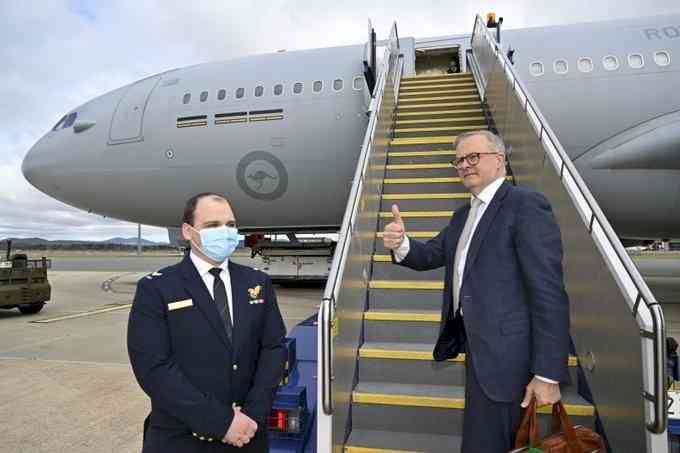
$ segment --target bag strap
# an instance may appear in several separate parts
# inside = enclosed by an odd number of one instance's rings
[[[567,448],[569,453],[584,453],[585,450],[577,437],[572,423],[561,401],[559,401],[553,405],[552,412],[552,427],[553,433],[559,432],[561,427],[567,442]]]
[[[532,398],[524,413],[522,421],[516,435],[515,448],[520,448],[528,446],[541,448],[542,446],[537,419],[536,400]]]

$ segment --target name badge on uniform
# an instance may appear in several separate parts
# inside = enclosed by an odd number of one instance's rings
[[[171,311],[184,308],[193,306],[193,302],[192,299],[185,299],[187,300],[183,300],[174,302],[168,304],[168,311]]]

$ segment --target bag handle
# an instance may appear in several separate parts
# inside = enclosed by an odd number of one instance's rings
[[[559,432],[561,427],[567,442],[567,446],[569,453],[581,453],[585,451],[576,435],[573,425],[561,401],[559,401],[553,405],[552,412],[552,428],[553,434]]]
[[[532,397],[530,402],[526,409],[521,423],[516,435],[515,448],[518,449],[529,445],[533,447],[542,448],[542,443],[540,439],[539,426],[538,428],[536,405],[536,399]]]

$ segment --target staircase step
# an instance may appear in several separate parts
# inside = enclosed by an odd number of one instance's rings
[[[457,94],[444,96],[418,97],[411,97],[404,99],[398,99],[398,108],[414,105],[426,105],[450,102],[480,102],[479,94],[475,92],[474,94]]]
[[[470,199],[469,194],[461,192],[439,192],[435,193],[404,193],[384,194],[381,198],[381,202],[380,211],[391,211],[393,204],[397,204],[401,211],[457,210],[469,204]]]
[[[445,89],[434,90],[430,89],[426,90],[419,90],[407,91],[401,90],[399,96],[399,101],[406,100],[410,98],[416,98],[420,97],[425,98],[443,96],[455,96],[461,94],[478,94],[476,87],[472,86],[470,87],[460,87]]]
[[[478,99],[472,101],[446,102],[414,103],[399,104],[397,107],[397,114],[399,118],[403,114],[415,112],[451,111],[453,109],[477,109],[478,112],[482,105]]]
[[[423,211],[407,211],[410,215],[406,217],[403,216],[404,212],[401,213],[404,219],[407,231],[415,230],[434,230],[439,231],[448,225],[453,214],[453,211],[432,211],[428,213],[434,214],[441,213],[435,216],[412,216],[411,214],[417,212],[429,212]],[[392,212],[385,212],[380,215],[379,220],[378,231],[383,231],[385,226],[389,223],[393,221]],[[384,257],[389,260],[389,255],[380,255]],[[373,261],[376,261],[375,256]]]
[[[432,238],[436,236],[440,231],[414,231],[412,230],[407,232],[407,233],[410,238],[427,240]],[[384,234],[381,230],[380,232],[376,232],[376,238],[381,239],[383,238]]]
[[[452,148],[453,148],[453,144],[456,138],[456,135],[439,135],[437,136],[415,137],[394,138],[389,142],[390,146],[411,145],[426,145],[445,144]]]
[[[474,81],[432,81],[431,82],[425,81],[414,83],[400,84],[400,93],[410,92],[424,90],[441,90],[461,88],[476,88]]]
[[[486,125],[486,119],[482,114],[474,116],[455,117],[443,118],[408,119],[397,120],[395,124],[396,128],[419,127],[422,125],[430,125],[434,126],[449,125],[460,125],[464,126],[473,125],[478,125],[482,126]]]
[[[372,278],[376,280],[383,280],[387,281],[396,280],[411,280],[434,281],[443,281],[445,274],[444,267],[426,271],[416,271],[404,266],[397,265],[390,262],[375,262],[374,260]],[[376,256],[383,256],[390,259],[390,254],[381,255]],[[382,242],[381,238],[378,242]]]
[[[388,153],[387,165],[402,164],[431,163],[450,163],[455,157],[455,152],[450,149],[446,150],[407,151],[405,152],[394,151]]]
[[[409,311],[401,309],[394,309],[390,311],[380,311],[370,310],[364,313],[364,341],[369,342],[390,342],[397,341],[405,343],[429,343],[438,337],[441,314],[441,292],[437,292],[440,301],[438,309],[431,310],[419,309],[415,311]]]
[[[458,125],[452,126],[422,127],[411,127],[394,129],[394,137],[397,138],[422,137],[436,137],[444,135],[456,135],[461,133],[487,129],[486,125],[472,125],[468,126]]]
[[[470,116],[485,116],[479,104],[473,108],[443,109],[412,111],[399,111],[396,118],[397,121],[423,119],[439,119],[462,118]]]
[[[352,396],[354,402],[366,404],[376,404],[394,406],[402,406],[453,409],[465,409],[464,386],[445,385],[441,386],[431,385],[402,384],[379,382],[360,382],[356,386]],[[594,407],[577,395],[565,393],[562,400],[568,415],[575,417],[594,417]],[[538,409],[538,413],[550,415],[552,411],[552,406],[545,406]]]
[[[406,77],[402,77],[401,82],[402,84],[406,84],[416,82],[428,80],[467,80],[465,79],[473,80],[473,76],[472,73],[463,72],[459,73],[449,74],[427,75],[419,75]]]
[[[461,448],[462,440],[461,436],[445,435],[436,435],[418,432],[403,432],[368,430],[357,430],[353,429],[349,437],[344,450],[345,453],[434,453],[457,451]]]
[[[421,178],[423,183],[427,180],[422,178],[437,178],[431,183],[438,183],[447,182],[457,184],[459,188],[455,191],[466,191],[460,179],[450,179],[444,180],[441,178],[459,178],[457,171],[450,160],[447,162],[406,163],[390,164],[386,164],[386,172],[385,176],[387,181],[399,180],[403,180],[407,178]],[[412,184],[413,192],[420,192],[428,186],[416,186]],[[390,184],[398,184],[403,185],[409,183],[399,182],[389,183]],[[431,187],[431,192],[437,192],[441,190]]]
[[[370,310],[381,311],[386,311],[405,310],[414,312],[426,310],[427,311],[441,311],[442,303],[442,292],[430,290],[396,289],[373,289],[369,291],[369,303]],[[434,336],[425,340],[425,343],[434,341]],[[402,266],[392,265],[396,267],[404,267]],[[393,341],[394,339],[388,340]]]

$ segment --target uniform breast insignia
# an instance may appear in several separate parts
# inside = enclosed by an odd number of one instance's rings
[[[259,297],[262,289],[261,285],[258,285],[253,288],[249,288],[248,290],[249,296],[250,297],[249,304],[253,305],[254,304],[260,304],[264,303],[264,299],[260,298]]]
[[[171,311],[179,309],[193,306],[193,302],[192,299],[185,299],[187,300],[182,300],[174,302],[168,304],[168,311]]]

